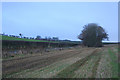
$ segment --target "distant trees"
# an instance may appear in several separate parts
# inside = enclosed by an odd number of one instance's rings
[[[83,29],[81,34],[77,36],[79,37],[78,38],[82,40],[83,45],[90,47],[101,47],[102,45],[102,40],[107,39],[108,41],[108,35],[103,28],[95,23],[92,23],[88,24],[83,27],[85,29]]]
[[[56,37],[51,38],[56,41],[59,40],[59,39],[60,38]]]
[[[19,38],[28,39],[39,40],[52,41],[66,41],[66,42],[71,40],[59,40],[59,37],[52,37],[48,36],[50,37],[45,36],[45,38],[42,38],[42,37],[38,35],[34,38],[35,37],[27,37],[22,35],[24,34],[19,33],[19,36],[13,35],[8,35],[4,33],[2,34],[1,32],[0,35],[12,37]]]
[[[39,36],[36,36],[36,39],[39,40],[41,39],[41,36],[37,35]]]
[[[47,40],[51,41],[49,40],[54,41],[58,41],[60,39],[57,37],[51,37],[53,38],[49,37],[45,37],[45,40]]]
[[[23,35],[21,33],[19,34],[22,39],[22,37]]]

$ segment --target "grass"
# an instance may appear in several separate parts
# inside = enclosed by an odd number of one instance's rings
[[[97,62],[98,59],[98,57],[95,56],[92,56],[92,58],[87,61],[84,65],[78,68],[78,70],[77,71],[75,71],[76,74],[75,75],[74,78],[93,78],[94,77],[94,74],[96,70],[95,68],[97,65],[95,63]],[[94,67],[94,69],[93,68]],[[93,71],[94,70],[94,71]]]
[[[18,38],[6,36],[2,36],[2,40],[11,40],[15,41],[13,40],[18,41],[27,41],[40,42],[47,42],[56,43],[57,42],[58,44],[58,41],[50,41],[38,40],[30,39]]]
[[[56,43],[67,43],[80,44],[78,41],[53,41],[41,40],[28,39],[20,38],[13,37],[5,36],[0,35],[0,40],[4,40],[17,41],[25,41],[38,42],[43,42]]]
[[[99,52],[91,56],[91,58],[87,60],[84,64],[85,65],[80,66],[78,70],[74,72],[76,72],[76,73],[74,77],[75,78],[95,78],[98,65],[100,60],[101,54],[103,52]]]
[[[105,50],[101,51],[100,52],[96,51],[90,55],[89,55],[86,57],[82,59],[78,59],[74,61],[76,62],[71,63],[70,61],[71,61],[76,58],[73,58],[61,61],[54,63],[42,68],[36,69],[31,69],[31,70],[29,69],[19,72],[8,75],[5,75],[5,77],[10,78],[14,77],[21,78],[19,77],[24,78],[22,77],[27,78],[25,77],[30,78],[50,78],[48,77],[55,78],[77,78],[75,77],[80,78],[118,78],[118,58],[116,54],[117,51],[115,47],[113,48],[105,48]],[[120,64],[119,65],[120,67]]]
[[[55,77],[60,78],[70,78],[75,76],[76,75],[75,72],[76,71],[83,65],[87,62],[85,61],[87,61],[92,58],[95,53],[92,53],[92,54],[80,60],[79,60],[73,64],[69,66],[57,74]],[[85,76],[85,75],[84,74],[84,76]]]
[[[113,49],[112,51],[109,47],[108,52],[111,59],[110,63],[112,67],[112,73],[113,71],[112,75],[113,73],[112,77],[114,78],[118,78],[118,61],[117,57],[113,51]]]

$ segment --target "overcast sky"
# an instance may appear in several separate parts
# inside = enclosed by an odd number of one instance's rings
[[[77,41],[80,39],[77,39],[77,35],[79,35],[83,29],[83,26],[89,23],[97,23],[104,28],[109,35],[109,40],[112,41],[118,41],[118,3],[116,2],[10,2],[4,3],[3,1],[2,6],[2,32],[3,32],[7,34],[19,35],[19,33],[21,33],[25,36],[31,37],[35,37],[38,35],[39,35],[44,38],[45,36],[50,37],[59,37],[59,39],[67,39]]]

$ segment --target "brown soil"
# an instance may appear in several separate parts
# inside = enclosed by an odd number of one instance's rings
[[[21,71],[22,70],[29,69],[33,68],[31,69],[35,69],[39,68],[44,67],[53,63],[64,59],[69,58],[81,53],[82,52],[86,50],[90,50],[92,49],[85,48],[81,50],[82,49],[74,49],[76,48],[72,49],[72,50],[70,49],[59,51],[54,52],[56,51],[53,52],[55,53],[50,52],[42,54],[43,55],[37,54],[36,54],[32,56],[23,57],[19,58],[19,57],[14,59],[4,60],[2,62],[3,64],[2,67],[3,65],[2,70],[3,76],[6,75],[17,72]]]
[[[69,72],[70,71],[72,71],[69,69],[77,70],[76,67],[77,66],[79,70],[80,66],[82,66],[88,63],[85,63],[90,60],[92,57],[90,56],[99,56],[98,53],[104,51],[104,49],[108,49],[106,48],[111,46],[107,46],[100,48],[92,48],[82,47],[78,46],[78,47],[71,48],[60,50],[54,50],[49,52],[45,52],[42,54],[33,54],[21,57],[16,57],[12,59],[7,59],[2,61],[3,65],[2,64],[3,77],[7,77],[8,76],[19,72],[22,71],[30,69],[32,71],[30,72],[37,70],[38,70],[45,67],[55,63],[59,63],[61,61],[67,61],[67,59],[74,58],[81,58],[77,60],[79,61],[74,62],[73,64],[69,66],[64,70],[57,74],[64,73],[65,70]],[[94,64],[95,64],[92,75],[92,76],[96,77],[95,76],[97,69],[98,66],[101,59],[101,55]],[[71,73],[67,74],[68,76],[72,74],[69,74]]]

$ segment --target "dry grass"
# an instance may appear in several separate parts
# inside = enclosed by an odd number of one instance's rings
[[[58,51],[60,50],[55,51],[51,51],[47,53],[41,55],[37,54],[31,56],[31,55],[24,57],[18,57],[13,59],[7,60],[4,61],[3,66],[4,68],[5,66],[5,70],[4,72],[8,72],[11,74],[8,74],[4,77],[13,78],[114,78],[112,77],[116,78],[118,77],[117,73],[118,75],[117,69],[118,71],[117,62],[118,52],[116,48],[116,45],[113,46],[109,45],[111,46],[107,46],[100,48],[91,48],[83,47],[83,48],[79,46],[80,47],[75,47]],[[25,63],[25,65],[15,67],[15,65],[20,64],[22,64]],[[20,71],[16,69],[21,69],[21,71]],[[29,66],[29,65],[33,65],[34,66]],[[7,73],[3,73],[5,74]],[[24,68],[25,67],[27,68]]]

